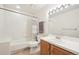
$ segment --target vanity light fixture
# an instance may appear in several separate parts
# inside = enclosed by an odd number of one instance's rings
[[[53,14],[56,12],[54,9]]]
[[[64,5],[65,8],[67,8],[71,5],[69,4]]]
[[[57,7],[55,11],[58,12],[59,12],[59,8]]]
[[[52,15],[53,12],[52,13],[50,10],[49,15]]]
[[[56,8],[49,10],[49,16],[54,14],[55,13],[56,13],[63,10],[65,8],[67,8],[72,5],[68,4],[61,4],[63,5],[58,5]]]
[[[64,9],[64,6],[62,4],[60,8],[59,7],[60,11]]]
[[[50,14],[51,15],[52,15],[51,11]]]
[[[60,5],[56,6],[59,8],[62,6]]]

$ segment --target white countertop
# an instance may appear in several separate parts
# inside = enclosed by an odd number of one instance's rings
[[[66,36],[62,36],[61,39],[56,39],[56,36],[54,35],[51,36],[41,37],[42,40],[46,41],[51,44],[55,45],[59,47],[69,51],[75,54],[78,54],[79,56],[79,38],[74,38]]]

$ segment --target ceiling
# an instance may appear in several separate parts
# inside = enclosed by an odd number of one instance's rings
[[[46,12],[50,9],[55,7],[57,5],[55,4],[6,4],[4,5],[7,9],[8,8],[22,12],[27,13],[25,14],[30,14],[34,16],[35,16],[40,13],[43,14],[41,13]],[[20,8],[15,7],[17,6],[20,6]]]
[[[51,4],[5,4],[5,7],[9,8],[20,11],[30,13],[34,13],[44,10],[46,10],[44,9],[51,6]],[[20,8],[16,8],[16,6],[20,6]],[[52,3],[52,5],[53,5],[53,4]]]

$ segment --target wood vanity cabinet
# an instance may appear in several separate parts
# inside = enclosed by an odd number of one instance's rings
[[[49,43],[48,43],[45,41],[41,40],[41,45],[40,43],[41,47],[40,45],[41,50],[40,48],[40,54],[43,55],[49,55]]]
[[[59,47],[48,43],[48,42],[41,40],[41,45],[40,43],[41,47],[40,45],[41,49],[40,48],[41,55],[74,55],[74,54],[70,52]]]
[[[72,55],[74,54],[68,51],[58,47],[53,45],[51,45],[50,52],[51,55]]]

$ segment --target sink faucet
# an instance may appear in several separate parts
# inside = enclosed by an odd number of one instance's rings
[[[63,34],[62,30],[56,37],[57,39],[61,39],[63,35]]]

